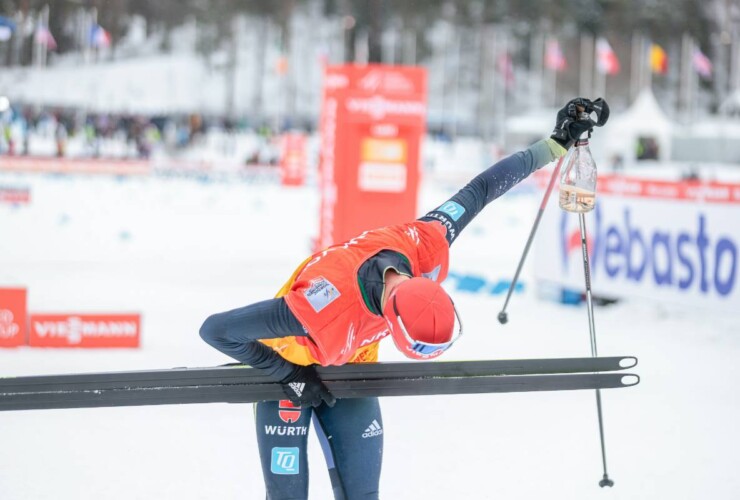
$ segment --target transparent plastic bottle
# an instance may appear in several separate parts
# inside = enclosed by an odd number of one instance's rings
[[[597,171],[589,146],[588,139],[579,139],[569,152],[564,162],[561,173],[559,189],[559,204],[561,209],[570,212],[580,213],[592,211],[595,206]]]

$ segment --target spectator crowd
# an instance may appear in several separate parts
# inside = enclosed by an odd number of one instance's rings
[[[76,109],[14,105],[0,112],[0,155],[54,156],[60,158],[150,159],[153,154],[160,153],[167,156],[175,156],[201,143],[206,134],[215,130],[228,134],[249,131],[264,139],[264,143],[270,143],[275,134],[271,128],[263,126],[254,130],[245,120],[237,121],[222,117],[207,117],[200,114],[147,115],[119,113],[97,113]],[[244,163],[259,162],[260,153],[243,159]],[[266,163],[272,163],[273,159],[268,157]]]

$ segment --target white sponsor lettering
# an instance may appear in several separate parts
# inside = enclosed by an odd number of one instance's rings
[[[376,342],[382,339],[388,335],[389,335],[390,331],[387,329],[375,334],[374,336],[368,339],[365,339],[361,342],[360,347],[365,346]]]
[[[344,354],[351,351],[355,336],[355,327],[353,322],[351,322],[347,333],[347,337],[346,341],[345,346],[340,352],[340,354]]]
[[[424,117],[426,110],[426,105],[421,101],[395,100],[389,100],[377,95],[369,98],[361,98],[347,99],[346,104],[347,108],[350,112],[370,115],[374,119],[382,119],[389,115],[414,116]]]
[[[730,200],[730,191],[729,187],[721,186],[716,187],[703,185],[704,186],[688,187],[686,191],[688,197],[692,198],[701,199],[707,198],[717,200]]]
[[[79,344],[86,337],[136,337],[138,330],[138,324],[134,321],[107,321],[83,320],[79,317],[72,316],[65,321],[34,321],[32,325],[33,330],[36,335],[42,338],[66,338],[70,344]]]
[[[287,426],[265,425],[265,434],[271,435],[288,436],[300,436],[307,435],[308,427],[306,426]]]
[[[372,162],[364,162],[360,164],[358,174],[358,186],[360,190],[371,192],[391,192],[396,193],[405,192],[407,185],[407,166],[402,163]]]
[[[20,329],[19,325],[13,322],[14,318],[12,311],[5,309],[0,309],[0,339],[7,339],[15,337],[18,333]]]
[[[627,179],[620,179],[611,182],[609,186],[610,190],[615,193],[628,194],[640,194],[642,190],[642,186],[640,182],[625,180]]]
[[[376,92],[382,89],[384,92],[400,92],[409,93],[414,91],[414,83],[401,73],[376,70],[378,71],[371,71],[360,80],[358,85],[361,89],[372,92]]]
[[[679,196],[680,192],[677,185],[662,185],[648,184],[646,187],[646,195],[650,196],[659,197],[675,198],[675,197]]]
[[[420,242],[420,238],[417,229],[413,227],[410,227],[406,229],[405,233],[411,238],[414,243],[418,246]]]
[[[14,316],[11,310],[7,309],[0,309],[0,323],[9,323],[13,321],[14,317]]]
[[[302,396],[304,388],[305,388],[305,383],[293,382],[292,382],[288,384],[290,388],[294,391],[299,398]]]
[[[381,426],[378,421],[374,419],[368,428],[364,432],[362,435],[362,438],[369,438],[378,436],[383,434],[383,430]]]
[[[325,88],[334,90],[338,89],[345,88],[349,86],[349,79],[347,75],[339,74],[327,74],[325,81]]]

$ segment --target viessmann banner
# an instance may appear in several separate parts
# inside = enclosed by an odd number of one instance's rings
[[[738,248],[740,244],[740,185],[733,184],[659,181],[611,176],[600,176],[598,180],[596,209],[586,216],[593,294],[612,297],[639,297],[735,310],[740,304],[740,292],[738,288]],[[535,261],[535,276],[539,283],[560,286],[575,290],[584,290],[584,273],[578,215],[561,211],[555,191],[545,212],[536,238]],[[550,172],[542,172],[538,178],[548,180]]]
[[[29,322],[30,326],[28,342],[31,347],[69,347],[92,348],[132,348],[139,347],[140,341],[140,314],[31,314]]]

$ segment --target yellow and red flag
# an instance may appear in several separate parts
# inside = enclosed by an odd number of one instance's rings
[[[650,66],[653,73],[663,74],[667,73],[668,67],[668,59],[667,55],[665,51],[661,46],[656,44],[652,44],[650,50]]]

